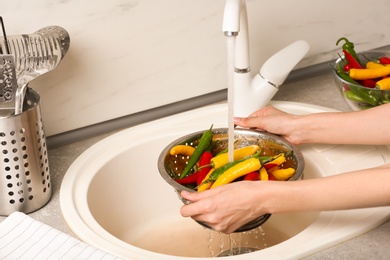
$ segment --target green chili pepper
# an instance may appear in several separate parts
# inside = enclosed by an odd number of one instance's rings
[[[345,97],[349,99],[350,100],[361,103],[365,103],[365,100],[355,94],[350,90],[344,92]]]
[[[198,161],[200,158],[203,152],[208,149],[211,143],[213,135],[212,133],[212,129],[213,125],[212,125],[209,130],[205,131],[201,137],[198,144],[189,161],[180,176],[180,179],[184,178],[192,169]]]
[[[336,45],[338,45],[340,41],[344,40],[345,42],[342,47],[342,49],[346,51],[360,64],[362,64],[354,49],[354,43],[349,41],[347,38],[343,37],[336,42]]]
[[[261,163],[261,165],[263,165],[269,162],[270,162],[276,158],[277,157],[269,156],[262,156],[260,157],[259,158],[259,159]]]

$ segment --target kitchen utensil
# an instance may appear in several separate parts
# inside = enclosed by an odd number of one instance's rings
[[[8,36],[7,38],[10,51],[15,56],[16,70],[18,86],[16,93],[16,98],[15,115],[20,114],[23,110],[23,102],[27,85],[30,81],[56,68],[67,52],[70,45],[70,37],[66,30],[58,26],[49,26],[41,29],[32,34],[26,35],[20,35]],[[5,48],[1,45],[6,45],[4,40],[0,42],[0,47]]]
[[[7,39],[4,23],[2,18],[0,15],[0,22],[3,34],[3,38],[5,39],[5,54],[2,53],[4,52],[1,48],[0,51],[1,55],[0,66],[0,116],[5,117],[12,115],[14,111],[15,107],[15,98],[17,86],[17,82],[16,77],[14,56],[10,55],[9,46],[6,39]]]
[[[295,174],[288,180],[293,181],[303,178],[302,177],[304,166],[304,160],[303,156],[297,147],[286,140],[278,136],[269,133],[246,129],[237,128],[234,130],[236,143],[235,141],[236,148],[257,144],[261,147],[263,151],[269,151],[273,154],[279,154],[281,151],[292,155],[288,159],[296,170]],[[174,188],[182,202],[186,204],[191,203],[191,202],[184,200],[180,195],[180,191],[185,190],[191,192],[195,192],[194,190],[179,184],[175,181],[172,175],[172,169],[178,168],[182,167],[175,156],[171,156],[169,152],[172,147],[178,144],[186,144],[196,146],[204,131],[200,131],[182,137],[167,145],[160,154],[158,161],[158,167],[160,174],[166,182]],[[213,139],[212,152],[215,154],[228,147],[228,128],[220,128],[218,129],[213,129]],[[271,214],[264,214],[236,230],[235,232],[241,232],[250,230],[255,228],[267,221]],[[207,228],[209,228],[206,223],[198,222],[198,223]]]
[[[27,87],[26,96],[25,109],[21,114],[0,118],[0,145],[1,149],[0,158],[1,163],[0,168],[0,215],[8,215],[16,211],[27,213],[37,210],[48,202],[52,193],[47,151],[46,138],[39,105],[40,97],[38,93]]]
[[[15,105],[17,85],[16,75],[15,68],[15,64],[13,55],[5,54],[0,55],[0,117],[6,117],[10,116],[14,113],[15,109]]]

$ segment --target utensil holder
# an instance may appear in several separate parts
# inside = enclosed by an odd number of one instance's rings
[[[0,215],[7,216],[16,211],[27,213],[32,212],[44,206],[50,200],[52,193],[45,132],[39,103],[40,97],[38,93],[28,87],[26,94],[23,110],[19,115],[0,118]]]

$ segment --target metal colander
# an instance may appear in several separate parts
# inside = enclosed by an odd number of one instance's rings
[[[16,211],[27,213],[37,210],[46,204],[50,199],[52,193],[45,133],[39,104],[40,98],[39,94],[28,87],[23,108],[23,112],[19,115],[0,118],[0,215],[8,215]]]
[[[287,163],[296,169],[295,174],[288,180],[293,181],[303,178],[304,159],[302,154],[297,147],[279,136],[264,132],[248,129],[242,129],[236,128],[234,132],[235,148],[243,147],[256,144],[262,148],[263,155],[274,155],[283,152],[289,154],[286,164]],[[185,158],[178,158],[179,155],[172,156],[169,152],[172,147],[178,144],[184,144],[196,147],[204,131],[199,131],[180,138],[174,141],[164,148],[159,157],[158,162],[158,168],[161,175],[165,181],[173,187],[178,194],[179,198],[186,204],[190,203],[181,197],[180,193],[183,189],[191,192],[195,191],[189,187],[178,184],[175,179],[185,167]],[[215,154],[228,147],[228,128],[220,128],[218,129],[213,129],[213,140],[211,148],[212,153]],[[269,214],[264,214],[236,230],[235,232],[241,232],[253,229],[261,225],[268,220],[271,215]],[[205,227],[209,228],[205,223],[197,222]]]

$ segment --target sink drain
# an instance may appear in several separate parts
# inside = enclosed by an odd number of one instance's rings
[[[218,257],[222,257],[238,255],[254,252],[258,250],[259,249],[248,247],[237,247],[239,248],[235,248],[224,251],[217,256]]]

